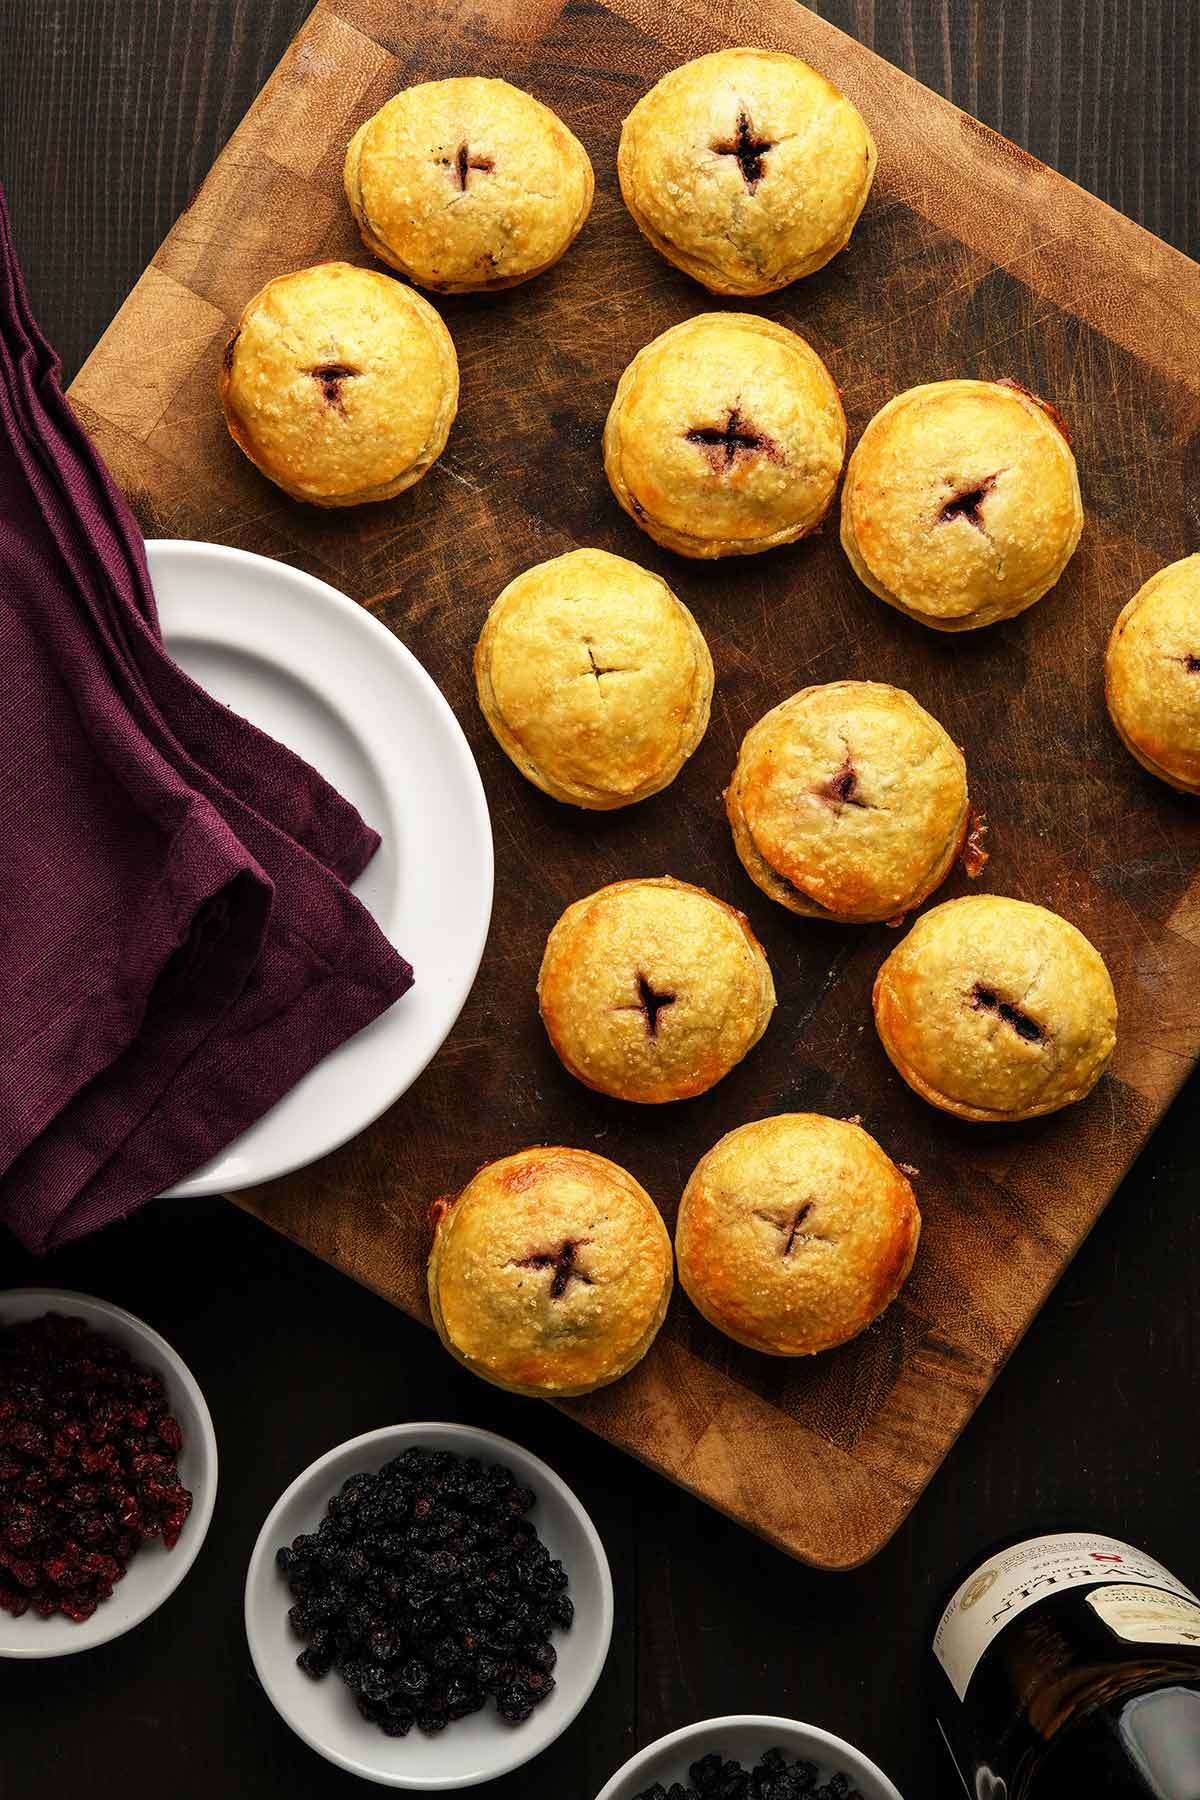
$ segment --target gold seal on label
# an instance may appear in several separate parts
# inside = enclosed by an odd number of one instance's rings
[[[994,1586],[999,1576],[999,1570],[992,1568],[983,1570],[972,1579],[962,1597],[959,1610],[964,1613],[975,1606]]]

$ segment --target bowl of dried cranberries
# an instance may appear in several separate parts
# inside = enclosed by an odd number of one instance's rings
[[[211,1419],[199,1386],[178,1355],[150,1325],[106,1301],[62,1290],[21,1289],[0,1293],[0,1657],[39,1659],[88,1650],[130,1631],[164,1603],[187,1575],[206,1536],[217,1488],[217,1450]]]
[[[448,1423],[411,1423],[367,1433],[330,1451],[297,1477],[268,1516],[251,1557],[245,1596],[246,1630],[258,1679],[283,1719],[311,1748],[349,1772],[385,1785],[428,1792],[475,1785],[523,1765],[559,1736],[586,1703],[604,1665],[613,1627],[612,1579],[600,1538],[578,1499],[549,1467],[516,1444],[485,1431]]]

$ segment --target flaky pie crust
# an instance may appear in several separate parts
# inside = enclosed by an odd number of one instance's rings
[[[445,294],[508,288],[540,274],[560,258],[582,228],[592,204],[595,177],[586,151],[560,118],[531,95],[500,79],[470,76],[420,83],[398,93],[358,129],[348,146],[344,166],[344,190],[366,248],[421,286]]]
[[[451,336],[434,308],[412,289],[379,272],[332,261],[274,278],[249,301],[226,347],[219,376],[219,389],[229,431],[241,450],[268,477],[292,497],[325,507],[338,507],[391,498],[419,480],[442,452],[458,407],[458,364]]]
[[[1200,793],[1200,553],[1169,564],[1152,576],[1123,608],[1113,626],[1105,656],[1105,691],[1110,718],[1125,747],[1149,772],[1183,792]]]
[[[584,1150],[555,1146],[530,1148],[484,1166],[456,1198],[434,1204],[434,1239],[428,1263],[428,1292],[433,1321],[443,1344],[460,1363],[494,1385],[522,1394],[555,1398],[588,1393],[622,1377],[646,1354],[664,1320],[673,1284],[672,1246],[666,1227],[650,1196],[629,1173],[608,1159]]]
[[[690,1097],[708,1090],[737,1064],[762,1036],[775,1005],[775,989],[765,955],[743,914],[697,886],[665,877],[619,881],[568,906],[549,935],[538,978],[539,1009],[552,1045],[567,1070],[589,1087],[626,1100],[655,1104]]]
[[[624,122],[617,155],[622,196],[640,230],[659,252],[714,293],[747,296],[767,294],[821,268],[846,245],[868,197],[876,166],[876,147],[865,122],[851,102],[821,74],[794,56],[750,48],[734,48],[702,56],[670,71],[638,102]]]
[[[478,701],[495,738],[523,775],[554,798],[585,808],[603,810],[629,805],[661,790],[673,780],[702,737],[708,723],[714,678],[711,654],[693,615],[659,577],[621,557],[584,547],[528,569],[509,583],[492,606],[476,648],[474,664]]]
[[[871,419],[851,456],[842,493],[840,539],[857,576],[871,591],[907,615],[943,632],[969,630],[1015,616],[1043,597],[1061,576],[1078,543],[1084,520],[1075,462],[1063,422],[1055,410],[1014,382],[952,380],[924,384],[894,397]]]
[[[853,922],[888,921],[919,905],[945,878],[963,847],[971,817],[964,758],[940,724],[907,692],[882,682],[841,681],[805,688],[769,711],[745,735],[725,799],[736,850],[751,879],[770,897],[802,916]]]
[[[1117,1006],[1111,978],[1099,952],[1075,926],[1046,908],[1000,895],[977,895],[947,901],[925,913],[883,963],[875,980],[873,998],[876,1027],[887,1055],[908,1085],[932,1104],[963,1119],[980,1122],[1020,1120],[1053,1112],[1084,1097],[1104,1073],[1116,1044]]]
[[[703,559],[757,553],[817,531],[833,500],[845,453],[846,427],[839,392],[822,359],[800,335],[750,313],[702,313],[679,323],[642,348],[621,376],[604,430],[604,468],[617,501],[656,542],[687,556]]]
[[[680,1284],[703,1316],[718,1329],[748,1347],[774,1356],[803,1356],[830,1349],[856,1336],[874,1321],[898,1294],[912,1267],[920,1232],[920,1214],[911,1184],[870,1135],[853,1122],[809,1113],[791,1113],[755,1120],[728,1133],[699,1161],[684,1190],[675,1233]]]

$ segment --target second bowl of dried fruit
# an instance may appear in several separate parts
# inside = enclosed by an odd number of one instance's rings
[[[507,1439],[455,1424],[407,1424],[365,1434],[328,1453],[300,1475],[272,1510],[254,1548],[246,1584],[246,1628],[255,1669],[270,1699],[290,1727],[321,1755],[357,1775],[391,1786],[429,1791],[463,1787],[493,1778],[528,1761],[563,1731],[589,1697],[605,1661],[612,1630],[612,1585],[604,1548],[578,1499],[546,1465]]]
[[[901,1800],[898,1790],[879,1768],[851,1744],[817,1726],[775,1716],[735,1715],[697,1722],[659,1739],[630,1759],[605,1786],[597,1800]]]
[[[22,1289],[0,1294],[0,1657],[40,1659],[91,1649],[134,1628],[170,1596],[193,1564],[209,1527],[217,1486],[217,1451],[211,1419],[198,1385],[178,1355],[149,1325],[106,1301],[61,1290]]]

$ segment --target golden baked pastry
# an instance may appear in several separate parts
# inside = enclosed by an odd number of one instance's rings
[[[458,405],[458,364],[453,342],[438,313],[420,295],[387,275],[333,261],[277,277],[249,301],[225,349],[218,383],[228,428],[236,443],[261,472],[292,496],[328,508],[391,498],[419,480],[442,452]]]
[[[951,380],[920,385],[892,399],[871,419],[849,461],[842,497],[841,540],[857,576],[881,599],[935,629],[960,632],[1014,616],[1038,601],[1059,579],[1080,539],[1083,511],[1076,468],[1065,424],[1055,409],[1012,381]]]
[[[435,1326],[444,1345],[468,1369],[496,1385],[522,1394],[558,1397],[587,1393],[623,1376],[646,1354],[664,1320],[674,1280],[670,1236],[652,1199],[629,1173],[604,1157],[569,1147],[534,1147],[484,1166],[457,1198],[434,1204],[434,1241],[428,1263],[428,1293]]]
[[[1169,564],[1149,579],[1123,608],[1114,625],[1105,653],[1106,702],[1116,731],[1131,754],[1153,774],[1184,792],[1200,792],[1200,553]]]
[[[1115,1047],[1117,1008],[1111,979],[1099,953],[1077,928],[1046,908],[1005,897],[981,894],[944,902],[923,915],[884,962],[875,979],[873,998],[876,1025],[886,1053],[909,1087],[937,1107],[971,1121],[1019,1120],[1055,1111],[1085,1096],[1103,1073]]]
[[[587,1086],[621,1099],[657,1104],[702,1093],[719,1081],[761,1037],[776,1003],[774,987],[767,960],[744,915],[699,887],[665,877],[616,882],[567,907],[549,935],[537,983],[541,1015],[553,1047],[566,1068]]]
[[[524,776],[556,799],[590,809],[611,809],[638,801],[668,786],[699,742],[708,724],[714,676],[710,652],[692,614],[661,579],[625,558],[585,547],[527,569],[505,588],[491,608],[475,652],[474,667],[479,704],[497,741]]]
[[[725,799],[737,853],[750,876],[773,900],[804,916],[855,922],[890,920],[921,903],[945,878],[958,855],[965,851],[971,822],[964,757],[939,723],[906,691],[876,682],[841,681],[805,688],[768,712],[745,736]],[[970,867],[976,874],[985,859],[977,849]]]
[[[845,453],[846,427],[838,390],[821,358],[800,336],[768,320],[742,313],[705,313],[680,322],[641,350],[623,373],[607,420],[603,443],[605,470],[618,502],[653,539],[668,548],[698,559],[753,553],[789,542],[817,530],[832,501]]]
[[[797,57],[751,48],[735,48],[702,56],[669,72],[638,102],[624,123],[617,156],[622,195],[641,232],[667,259],[716,293],[751,296],[769,293],[819,269],[847,243],[868,196],[876,165],[876,148],[861,114],[827,79]]]
[[[686,1186],[677,1218],[676,1251],[681,1285],[701,1314],[718,1329],[750,1348],[778,1356],[802,1356],[830,1349],[856,1336],[876,1319],[898,1294],[913,1264],[921,1223],[915,1196],[907,1178],[866,1131],[853,1122],[810,1113],[791,1113],[756,1120],[731,1131],[700,1159]]]
[[[558,260],[579,232],[591,207],[595,179],[587,152],[563,122],[532,96],[502,80],[470,76],[421,83],[399,92],[357,130],[347,149],[343,173],[346,196],[367,249],[423,287],[446,293],[506,288],[536,276]]]

